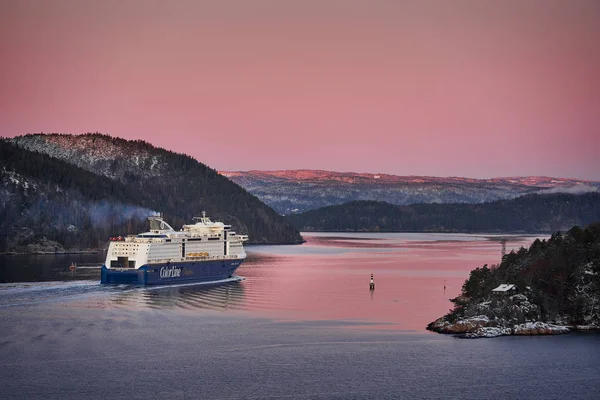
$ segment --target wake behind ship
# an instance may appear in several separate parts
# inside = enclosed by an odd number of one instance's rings
[[[101,271],[101,283],[110,284],[137,284],[142,285],[217,281],[231,277],[247,256],[242,244],[248,239],[247,235],[239,235],[231,230],[231,226],[218,222],[212,222],[203,211],[203,216],[194,218],[195,224],[185,225],[180,231],[176,231],[160,217],[156,216],[148,218],[150,222],[150,231],[121,238],[111,239],[104,264]]]

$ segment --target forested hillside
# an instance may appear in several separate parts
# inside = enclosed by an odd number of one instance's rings
[[[367,201],[352,202],[337,206],[327,207],[285,217],[299,229],[306,231],[389,231],[426,232],[515,232],[548,233],[560,230],[567,230],[576,225],[583,226],[600,220],[600,192],[581,194],[538,194],[522,196],[516,199],[477,204],[416,204],[408,206],[398,206],[383,202]]]
[[[2,155],[0,159],[0,212],[3,218],[0,224],[2,240],[0,251],[22,251],[27,245],[36,244],[58,249],[93,248],[101,247],[110,235],[136,233],[144,229],[146,215],[160,211],[175,228],[189,222],[203,211],[214,220],[230,223],[237,232],[250,235],[250,243],[297,243],[303,241],[298,232],[280,216],[249,193],[211,169],[188,156],[157,148],[143,141],[129,141],[99,134],[76,135],[38,134],[0,141]]]
[[[537,328],[533,323],[541,322],[562,325],[578,325],[597,329],[600,325],[600,222],[582,229],[574,227],[564,234],[559,232],[552,235],[549,240],[535,240],[528,249],[524,248],[504,256],[500,264],[489,266],[485,265],[472,271],[469,278],[463,285],[461,295],[452,300],[455,305],[454,310],[429,325],[428,329],[444,333],[468,332],[480,337],[490,333],[490,328],[509,328],[499,334],[510,334],[524,326],[514,326],[522,323],[534,329],[527,334],[552,333],[547,327]],[[492,293],[500,284],[515,284],[518,294],[510,296]]]

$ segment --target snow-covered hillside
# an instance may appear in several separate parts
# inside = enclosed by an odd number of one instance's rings
[[[600,182],[548,177],[508,177],[488,179],[477,179],[458,177],[401,176],[385,174],[353,173],[313,170],[284,170],[280,171],[224,171],[220,173],[243,187],[281,214],[296,213],[331,205],[335,205],[357,200],[377,200],[399,205],[422,203],[480,203],[497,200],[514,198],[525,194],[542,192],[578,192],[597,191],[600,186]]]

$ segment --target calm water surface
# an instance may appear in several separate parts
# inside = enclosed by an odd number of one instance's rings
[[[444,314],[452,305],[448,300],[457,295],[471,268],[498,262],[502,253],[498,238],[468,235],[418,234],[318,234],[303,234],[308,243],[300,246],[248,246],[249,258],[236,273],[246,280],[218,285],[194,285],[142,288],[126,286],[102,286],[98,284],[103,255],[47,257],[0,256],[0,391],[0,398],[196,399],[201,398],[244,399],[289,398],[297,399],[446,398],[482,399],[495,398],[596,398],[600,389],[600,335],[573,334],[553,337],[505,338],[465,340],[425,332],[425,324]],[[528,246],[534,237],[511,237],[506,249]],[[376,291],[368,291],[370,273],[375,275]],[[67,266],[77,261],[78,269],[72,273]]]

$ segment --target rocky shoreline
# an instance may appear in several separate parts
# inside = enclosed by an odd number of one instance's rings
[[[31,252],[27,251],[15,251],[0,253],[1,256],[17,256],[40,255],[62,255],[79,254],[77,255],[84,254],[101,254],[107,250],[103,250],[92,249],[88,250],[74,250],[52,251],[35,251]]]
[[[95,248],[84,248],[77,246],[72,246],[66,247],[56,241],[44,237],[38,239],[27,244],[22,244],[6,246],[0,254],[9,256],[16,255],[54,255],[77,254],[99,254],[107,249]],[[21,229],[29,235],[32,234],[26,229]],[[21,236],[26,236],[25,234]]]
[[[540,335],[551,335],[568,333],[572,330],[579,330],[574,326],[567,326],[538,321],[532,321],[510,326],[502,325],[495,321],[483,315],[457,320],[453,324],[441,318],[428,325],[427,329],[438,333],[451,334],[466,338],[488,338],[502,336],[519,335],[523,336]],[[597,329],[597,327],[590,326],[587,330]]]
[[[539,307],[531,303],[525,295],[519,294],[502,298],[493,298],[467,307],[462,310],[464,314],[460,316],[450,313],[429,324],[427,330],[444,334],[452,334],[462,338],[488,338],[513,335],[517,336],[548,335],[566,334],[572,331],[585,331],[600,330],[600,327],[593,323],[589,325],[570,325],[562,322],[566,318],[561,318],[557,321],[541,321]]]

